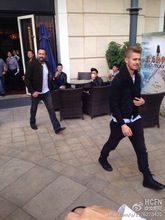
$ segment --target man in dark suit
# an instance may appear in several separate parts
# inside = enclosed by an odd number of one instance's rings
[[[133,146],[137,157],[137,161],[139,170],[143,175],[143,186],[149,188],[157,190],[164,189],[165,185],[160,183],[153,179],[153,176],[149,168],[148,159],[148,155],[145,143],[142,119],[138,111],[139,106],[144,105],[145,101],[141,96],[141,78],[138,70],[140,63],[141,57],[141,53],[142,49],[137,46],[129,46],[125,53],[125,65],[123,65],[119,72],[114,78],[112,82],[111,89],[111,103],[112,119],[110,123],[110,128],[111,132],[107,141],[104,145],[100,153],[99,161],[104,170],[111,171],[113,170],[107,159],[107,158],[112,150],[115,150],[118,144],[124,137],[128,137]]]

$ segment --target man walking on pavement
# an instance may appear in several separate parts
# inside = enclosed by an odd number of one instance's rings
[[[121,68],[119,72],[114,78],[112,83],[111,92],[111,103],[112,119],[110,123],[110,128],[111,132],[108,141],[104,145],[102,149],[100,154],[99,161],[103,168],[108,171],[112,171],[112,166],[108,162],[107,158],[110,152],[116,148],[118,144],[124,137],[128,137],[133,146],[137,157],[137,161],[139,170],[143,175],[143,186],[149,188],[157,190],[164,189],[165,185],[162,184],[153,179],[153,176],[149,168],[148,159],[148,155],[145,143],[144,136],[143,126],[141,117],[138,112],[138,107],[145,103],[144,99],[140,96],[141,78],[137,70],[138,70],[140,63],[142,47],[135,46],[131,46],[127,48],[125,55],[125,65]]]
[[[46,56],[46,51],[43,47],[38,49],[37,57],[34,61],[28,64],[27,69],[25,76],[25,85],[28,89],[28,90],[31,94],[32,100],[30,112],[30,124],[31,128],[35,130],[39,128],[37,127],[36,122],[36,116],[38,105],[42,99],[46,107],[55,132],[57,134],[65,129],[65,127],[61,127],[61,126],[57,118],[53,108],[52,100],[50,90],[50,79],[51,75],[50,71],[50,67],[49,63],[45,60]]]

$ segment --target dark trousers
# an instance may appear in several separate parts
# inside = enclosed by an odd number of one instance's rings
[[[60,128],[60,124],[56,116],[55,112],[53,108],[52,100],[50,91],[47,91],[49,92],[43,94],[39,94],[38,97],[33,97],[32,95],[32,102],[30,112],[31,116],[30,117],[30,124],[35,124],[36,122],[36,116],[38,105],[41,100],[43,100],[44,103],[46,107],[49,114],[50,119],[54,129],[55,130],[59,128]]]
[[[19,90],[20,91],[21,90],[20,81],[19,83],[20,79],[19,81],[20,73],[17,73],[17,69],[12,69],[14,70],[9,70],[8,72],[9,76],[10,84],[11,89],[15,90]]]
[[[129,137],[129,139],[133,146],[136,154],[137,156],[137,160],[139,171],[145,176],[147,176],[151,174],[150,169],[149,171],[148,156],[147,150],[145,144],[143,127],[141,118],[132,123],[128,123],[127,125],[132,129],[133,135]],[[112,120],[110,123],[110,128],[111,132],[108,140],[104,145],[101,151],[101,156],[106,157],[108,157],[110,152],[111,151],[115,149],[120,141],[121,140],[125,137],[122,132],[121,127],[120,125]]]

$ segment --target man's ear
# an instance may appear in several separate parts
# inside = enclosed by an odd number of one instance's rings
[[[124,60],[126,64],[128,63],[128,59],[127,56]]]

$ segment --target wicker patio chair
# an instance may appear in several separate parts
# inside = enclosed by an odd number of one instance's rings
[[[78,72],[78,74],[77,79],[80,80],[84,80],[82,79],[86,80],[90,80],[91,78],[91,72]],[[83,85],[77,85],[76,88],[84,88],[82,89],[87,91],[91,88],[91,84],[89,84],[85,85],[81,86]]]
[[[52,90],[51,92],[52,100],[54,111],[59,111],[59,97],[58,90]]]
[[[107,86],[103,86],[93,87],[91,88],[90,93],[84,92],[83,93],[83,112],[86,113],[91,116],[91,119],[96,116],[107,114],[110,114],[110,87],[108,84]]]
[[[82,88],[79,88],[75,89],[60,89],[59,92],[59,101],[60,117],[60,121],[67,118],[80,118],[84,119],[83,115],[82,106]]]
[[[139,108],[139,112],[142,117],[143,123],[143,127],[150,127],[157,126],[159,129],[160,125],[159,120],[160,106],[163,99],[165,95],[165,92],[161,92],[163,93],[147,94],[143,94],[141,95],[144,100],[145,100],[145,104]]]

